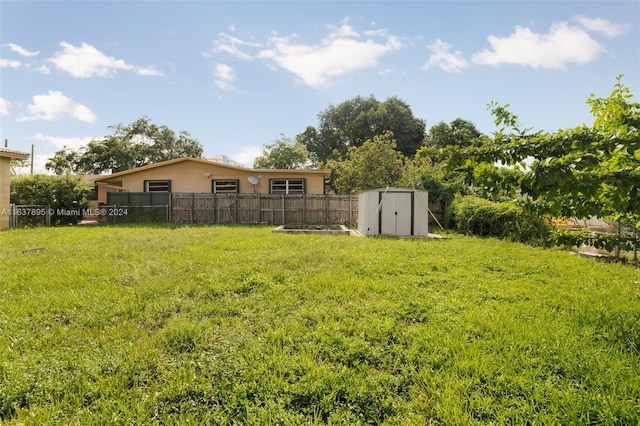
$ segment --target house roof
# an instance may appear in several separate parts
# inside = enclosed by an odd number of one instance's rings
[[[0,157],[7,157],[13,159],[24,160],[28,159],[30,154],[25,152],[14,150],[8,148],[2,147],[0,147]]]
[[[176,159],[169,160],[135,168],[107,175],[102,175],[98,176],[93,179],[96,182],[107,180],[144,171],[162,167],[173,164],[188,161],[199,163],[206,165],[229,169],[230,170],[241,171],[249,173],[260,173],[265,174],[269,173],[288,174],[298,174],[302,173],[330,177],[331,171],[327,169],[307,170],[309,169],[253,169],[225,164],[213,161],[188,157],[184,157]]]

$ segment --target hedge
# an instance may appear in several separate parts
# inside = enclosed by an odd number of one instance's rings
[[[548,245],[551,232],[551,227],[541,218],[527,213],[518,205],[514,202],[495,202],[474,196],[456,196],[454,200],[448,207],[446,214],[446,221],[448,226],[463,234],[486,237],[495,237],[536,245]]]

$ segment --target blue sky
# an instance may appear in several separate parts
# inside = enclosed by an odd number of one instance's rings
[[[395,95],[403,100],[430,126],[459,117],[473,122],[481,132],[490,133],[495,127],[486,106],[491,100],[509,104],[524,124],[535,129],[554,130],[593,122],[585,101],[591,93],[608,97],[619,74],[635,96],[640,96],[640,2],[541,2],[501,1],[320,2],[116,1],[4,1],[0,2],[0,136],[11,148],[29,151],[35,145],[36,171],[43,171],[45,159],[64,146],[75,148],[111,133],[107,126],[130,123],[143,116],[178,131],[186,130],[203,144],[205,156],[226,155],[250,167],[262,148],[282,134],[293,139],[309,125],[317,126],[317,114],[352,97],[373,95],[380,101]]]

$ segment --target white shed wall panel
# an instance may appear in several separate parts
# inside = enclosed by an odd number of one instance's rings
[[[358,207],[358,230],[365,235],[383,235],[416,236],[428,236],[428,193],[424,191],[398,188],[387,188],[367,191],[359,194]]]

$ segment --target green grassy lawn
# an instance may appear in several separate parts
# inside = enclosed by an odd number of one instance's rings
[[[0,233],[0,424],[399,424],[638,424],[640,420],[640,268],[601,263],[560,252],[494,240],[453,236],[448,240],[433,240],[273,234],[267,227],[105,227],[32,228]]]

